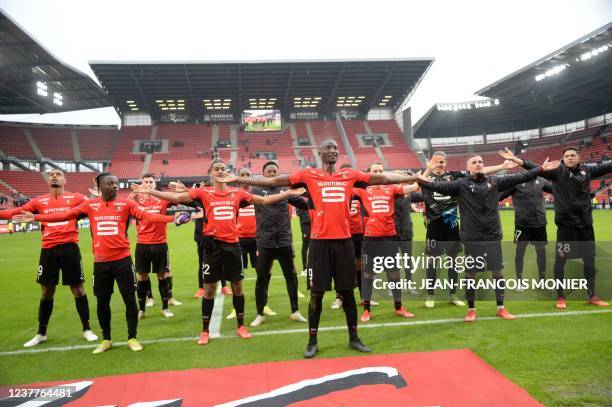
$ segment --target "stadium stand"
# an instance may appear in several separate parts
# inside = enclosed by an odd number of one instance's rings
[[[211,143],[214,126],[187,124],[161,124],[157,126],[156,140],[168,140],[168,153],[154,153],[149,170],[158,176],[162,174],[173,177],[201,175],[206,174],[211,155]],[[131,175],[136,177],[141,175],[139,171]]]
[[[12,156],[27,160],[37,159],[37,157],[33,150],[22,129],[21,126],[4,125],[0,125],[0,150],[7,156]]]
[[[372,120],[367,122],[373,133],[386,133],[392,145],[387,147],[381,147],[381,150],[390,168],[417,168],[423,166],[414,151],[412,151],[404,141],[402,131],[394,120]]]
[[[70,134],[70,130],[67,128],[51,127],[45,128],[32,127],[27,128],[39,149],[43,157],[58,161],[72,161],[75,159],[73,151],[73,147]]]
[[[30,171],[0,171],[0,179],[27,196],[32,197],[44,194],[48,192],[48,186],[40,172]]]
[[[134,177],[139,177],[143,171],[145,153],[134,153],[134,140],[145,140],[150,139],[152,127],[148,126],[123,126],[120,132],[118,141],[108,170],[121,178]],[[140,157],[142,157],[142,162]]]
[[[118,130],[110,129],[84,129],[80,128],[76,130],[80,152],[81,160],[95,160],[110,161],[112,152],[111,150]]]

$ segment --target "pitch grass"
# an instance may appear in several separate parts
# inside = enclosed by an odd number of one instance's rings
[[[588,315],[479,321],[473,324],[457,323],[360,329],[360,337],[377,353],[416,352],[446,349],[469,348],[511,380],[524,388],[535,398],[546,405],[576,406],[610,405],[612,376],[612,313]],[[132,353],[124,345],[102,355],[91,355],[91,349],[84,349],[4,356],[0,356],[0,385],[56,380],[68,380],[106,375],[185,369],[197,367],[217,367],[258,362],[300,359],[307,339],[306,325],[290,321],[287,317],[290,311],[283,278],[272,278],[269,305],[280,315],[268,318],[264,324],[251,330],[255,335],[251,340],[217,339],[205,347],[199,347],[191,340],[145,345],[144,352]],[[36,318],[40,289],[34,282],[40,245],[38,233],[0,236],[0,297],[2,301],[0,352],[21,350],[24,343],[36,334],[37,324]],[[147,309],[147,318],[139,322],[139,339],[196,337],[200,329],[200,301],[192,298],[197,285],[197,260],[192,225],[177,228],[169,226],[169,236],[175,295],[184,305],[172,308],[176,316],[167,320],[161,316],[157,283],[153,283],[157,306]],[[53,314],[48,331],[49,341],[38,348],[87,345],[80,335],[81,328],[69,289],[59,286],[56,294]],[[405,301],[406,307],[417,315],[413,320],[461,319],[466,310],[439,301],[434,309],[425,309],[421,301]],[[348,349],[346,332],[342,330],[320,332],[321,357],[356,356],[355,352]],[[87,279],[86,283],[94,332],[100,334],[91,287],[92,260],[89,230],[82,230],[80,243]],[[123,305],[117,290],[112,301],[114,342],[127,340]],[[508,302],[507,307],[515,314],[557,312],[550,301]],[[597,241],[612,241],[612,211],[596,211],[594,215]],[[344,326],[344,313],[329,309],[334,294],[328,293],[325,298],[321,326]],[[247,324],[254,318],[254,269],[247,269],[245,283]],[[401,321],[392,312],[392,304],[387,300],[374,310],[373,323]],[[513,211],[502,211],[505,240],[511,240],[513,229]],[[495,315],[495,303],[482,301],[478,306],[478,315],[482,317]],[[293,220],[297,268],[301,268],[299,224]],[[259,331],[304,328],[304,333],[289,333],[257,337]],[[424,240],[424,229],[420,215],[414,214],[415,240]],[[221,329],[223,335],[233,336],[236,322],[223,319]],[[299,301],[301,313],[307,314],[308,296],[301,277],[300,288],[307,296]],[[596,309],[580,301],[569,303],[571,311]],[[513,253],[506,251],[506,275],[513,275]],[[607,261],[598,262],[601,281],[611,269]],[[549,239],[554,240],[556,230],[549,211]],[[231,311],[231,297],[225,297],[223,317]],[[272,273],[277,277],[282,275],[276,262]],[[456,373],[467,381],[471,378],[460,370]],[[552,274],[552,262],[548,262],[548,275]],[[130,236],[134,240],[134,231],[131,227]]]

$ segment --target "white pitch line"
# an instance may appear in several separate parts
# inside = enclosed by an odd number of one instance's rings
[[[209,327],[210,338],[215,338],[220,336],[222,317],[224,299],[225,295],[221,293],[221,286],[220,282],[217,286],[216,295],[215,295],[213,312],[211,316]]]
[[[393,322],[385,323],[363,324],[359,325],[360,329],[384,328],[391,327],[428,325],[458,323],[465,323],[462,318],[456,318],[454,319],[447,319]],[[97,346],[89,344],[87,345],[79,345],[59,347],[28,349],[0,352],[0,356],[11,356],[16,355],[66,351],[84,349],[93,349]],[[580,311],[553,312],[524,314],[516,314],[519,320],[526,318],[554,317],[573,316],[612,313],[612,309],[604,310]],[[146,345],[150,344],[169,343],[192,341],[196,341],[198,337],[176,337],[140,341],[140,343]],[[307,334],[307,328],[276,330],[257,332],[253,333],[254,336],[259,336],[282,335],[296,333]],[[321,327],[318,331],[329,331],[346,330],[346,325],[339,326]],[[478,317],[477,321],[491,321],[495,320],[499,321],[500,317]],[[219,335],[217,339],[236,339],[235,335]],[[127,342],[113,342],[114,347],[127,345]]]

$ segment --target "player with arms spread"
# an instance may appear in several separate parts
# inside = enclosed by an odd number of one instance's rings
[[[130,247],[127,231],[130,216],[152,222],[172,222],[174,217],[149,213],[139,207],[134,201],[116,198],[119,185],[117,177],[109,173],[101,173],[95,179],[101,197],[88,200],[67,212],[34,215],[28,211],[13,218],[20,221],[60,222],[73,220],[85,216],[89,218],[92,232],[94,260],[94,293],[97,298],[97,315],[103,334],[103,341],[92,353],[102,353],[112,348],[111,333],[111,314],[110,303],[116,280],[126,308],[126,320],[128,328],[128,347],[133,351],[141,351],[142,347],[136,338],[138,319],[138,311],[135,295],[135,275],[130,252]]]
[[[319,350],[317,336],[323,297],[326,290],[331,290],[332,279],[335,284],[335,289],[340,293],[349,333],[349,346],[361,352],[371,352],[369,348],[362,343],[357,334],[357,310],[354,294],[355,282],[355,255],[349,225],[350,200],[353,194],[353,186],[365,187],[369,184],[396,184],[416,181],[417,177],[388,174],[369,174],[349,168],[335,170],[339,154],[337,143],[333,140],[326,140],[321,145],[318,152],[323,168],[317,169],[305,169],[289,175],[284,175],[268,178],[245,178],[232,176],[217,179],[221,182],[238,182],[244,184],[268,188],[280,186],[306,187],[310,196],[310,206],[314,208],[312,220],[311,240],[308,256],[308,279],[311,296],[309,307],[309,341],[303,357],[312,359]]]

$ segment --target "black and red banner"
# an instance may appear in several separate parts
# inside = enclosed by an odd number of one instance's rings
[[[181,371],[155,372],[61,382],[32,384],[12,387],[44,389],[79,389],[68,398],[65,391],[47,392],[46,398],[28,398],[11,397],[6,388],[0,394],[0,406],[36,405],[41,406],[78,406],[111,405],[148,407],[157,406],[280,406],[293,404],[303,406],[453,406],[541,406],[527,392],[507,379],[469,350],[449,350],[432,352],[395,354],[263,363],[213,369],[193,369]]]

